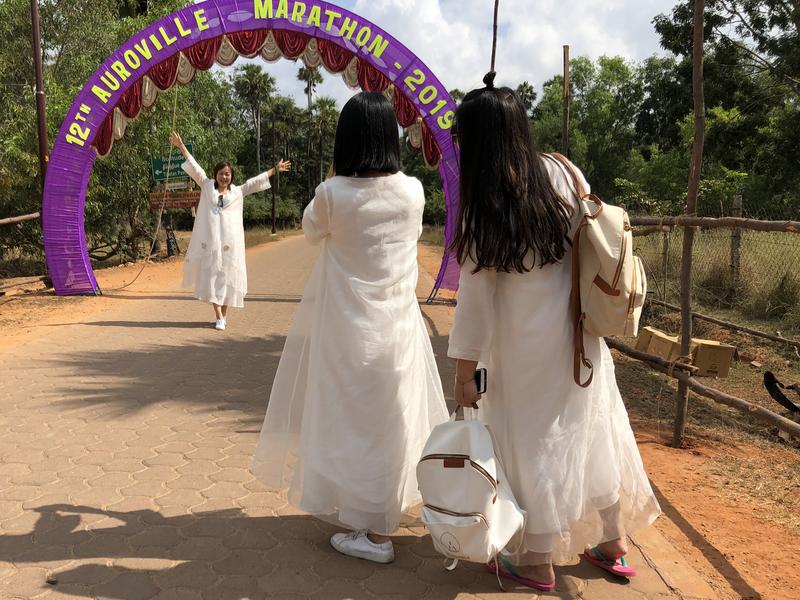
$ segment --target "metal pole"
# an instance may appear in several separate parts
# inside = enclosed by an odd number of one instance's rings
[[[731,240],[731,255],[730,259],[731,265],[731,287],[730,291],[731,295],[731,299],[735,299],[739,292],[741,269],[741,250],[742,230],[738,228],[732,229]],[[743,199],[741,194],[735,194],[733,204],[732,213],[735,218],[742,218]]]
[[[42,55],[40,29],[40,21],[38,0],[31,0],[33,54],[36,80],[36,100],[37,110],[40,172],[43,190],[49,154],[49,145],[46,118],[46,106],[44,89]]]
[[[565,156],[569,157],[569,130],[571,101],[570,84],[570,49],[569,45],[563,45],[564,57],[563,92],[563,109],[562,136],[561,153]]]
[[[274,176],[276,180],[275,185],[271,186],[272,196],[272,226],[271,233],[276,235],[276,193],[277,179],[279,175],[277,168]],[[273,160],[277,162],[276,147],[275,122],[275,112],[273,106],[272,115],[272,152]]]

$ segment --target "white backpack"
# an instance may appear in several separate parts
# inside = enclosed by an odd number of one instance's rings
[[[572,282],[570,302],[574,323],[574,380],[583,387],[589,387],[593,377],[593,365],[585,355],[583,338],[584,332],[597,337],[617,335],[636,336],[647,289],[645,271],[641,259],[633,254],[633,238],[629,217],[624,209],[604,203],[595,194],[588,194],[570,162],[560,153],[543,155],[558,162],[572,182],[573,190],[579,201],[582,217],[572,240]],[[590,371],[586,382],[581,381],[581,366]]]
[[[484,424],[476,420],[451,421],[436,426],[431,433],[417,467],[417,477],[423,501],[422,520],[431,534],[434,546],[442,554],[453,559],[486,563],[495,558],[505,547],[521,543],[526,513],[520,509],[509,486],[501,464],[496,455],[491,433]]]

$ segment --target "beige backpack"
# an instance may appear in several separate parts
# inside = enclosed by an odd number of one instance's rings
[[[646,278],[642,260],[632,254],[633,238],[629,219],[625,209],[604,203],[595,194],[588,194],[570,162],[562,154],[554,153],[546,156],[557,161],[568,174],[579,202],[582,217],[572,239],[572,283],[570,301],[574,322],[574,379],[579,386],[588,387],[593,380],[593,364],[585,355],[583,332],[598,337],[615,335],[636,336],[646,293]],[[588,380],[581,382],[582,366],[589,371]]]

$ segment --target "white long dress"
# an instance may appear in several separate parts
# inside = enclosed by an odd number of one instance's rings
[[[200,187],[201,195],[197,210],[191,239],[184,263],[183,288],[194,288],[193,296],[201,301],[238,308],[242,307],[247,291],[247,282],[243,217],[244,197],[270,188],[269,177],[266,172],[248,180],[242,186],[230,185],[223,197],[223,208],[218,207],[219,194],[214,182],[194,159],[190,158],[181,167]]]
[[[474,263],[469,262],[462,267],[455,320],[449,343],[449,357],[480,361],[488,370],[488,387],[477,414],[495,434],[508,478],[520,506],[527,511],[526,533],[521,551],[512,558],[517,564],[541,564],[525,553],[550,556],[555,563],[569,561],[588,546],[611,540],[651,524],[661,511],[649,484],[616,382],[613,361],[604,340],[586,336],[586,353],[595,366],[594,379],[589,389],[580,388],[573,380],[573,332],[569,309],[571,254],[569,250],[562,262],[522,274],[482,270],[473,275]],[[572,198],[565,173],[545,159],[554,185],[564,199]],[[578,223],[577,201],[574,226]]]
[[[321,184],[303,216],[305,238],[323,246],[289,333],[277,371],[251,471],[268,487],[287,490],[290,503],[302,510],[346,528],[389,535],[398,527],[402,515],[421,502],[414,469],[431,430],[448,418],[433,351],[416,295],[418,273],[417,242],[422,229],[424,195],[420,182],[401,173],[386,177],[366,178],[335,177]]]

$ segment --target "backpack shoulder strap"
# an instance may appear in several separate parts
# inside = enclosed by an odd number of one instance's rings
[[[588,215],[584,214],[575,232],[572,242],[572,265],[570,299],[570,311],[572,315],[574,331],[573,366],[573,376],[576,384],[585,388],[589,386],[593,379],[593,364],[585,355],[583,322],[584,318],[581,304],[580,291],[580,253],[582,232],[587,225]],[[571,162],[560,153],[542,155],[559,164],[572,181],[572,191],[579,201],[588,197],[594,201],[594,197],[587,193]],[[582,366],[590,371],[586,381],[581,381]]]
[[[578,177],[574,167],[570,161],[562,154],[556,152],[543,155],[558,163],[563,171],[567,174],[572,183],[572,191],[579,200],[584,198],[588,195],[584,186]]]

